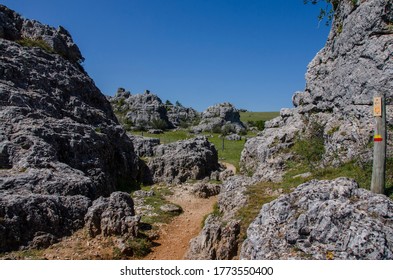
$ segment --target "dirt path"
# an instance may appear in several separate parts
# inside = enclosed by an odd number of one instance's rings
[[[162,226],[160,230],[160,238],[154,242],[161,245],[153,248],[153,252],[145,257],[146,260],[179,260],[183,259],[189,245],[190,240],[194,237],[198,235],[201,229],[201,224],[204,216],[212,212],[213,206],[217,199],[217,197],[211,197],[207,199],[196,198],[196,197],[186,192],[178,193],[168,198],[169,201],[181,206],[184,212],[180,215],[172,220],[171,223]]]

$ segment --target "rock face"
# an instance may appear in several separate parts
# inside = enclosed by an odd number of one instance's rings
[[[251,179],[243,176],[232,176],[222,185],[221,190],[218,196],[218,203],[219,213],[210,214],[207,218],[203,228],[199,235],[190,241],[190,245],[186,255],[186,259],[213,260],[226,260],[234,258],[237,254],[239,241],[240,226],[240,222],[236,217],[237,211],[246,204],[248,200],[246,194],[247,186],[252,184]]]
[[[354,181],[344,178],[339,178],[332,181],[312,181],[299,186],[294,192],[281,196],[276,200],[264,205],[258,216],[250,226],[247,232],[247,238],[243,245],[241,252],[241,259],[302,259],[306,258],[315,259],[393,259],[393,202],[385,196],[373,194],[366,190],[360,189]]]
[[[100,196],[107,196],[124,184],[130,185],[138,178],[139,168],[139,160],[135,153],[131,142],[117,121],[109,103],[85,72],[78,62],[83,58],[67,31],[62,28],[55,29],[35,21],[27,20],[0,4],[0,174],[0,229],[1,251],[13,249],[20,245],[26,245],[38,233],[52,234],[59,237],[83,226],[83,217],[92,200]],[[24,46],[27,40],[40,47]],[[49,46],[49,50],[42,46],[42,41]]]
[[[145,137],[136,135],[127,134],[131,140],[133,144],[136,154],[140,157],[150,157],[154,156],[154,148],[159,145],[160,145],[160,139],[156,138]]]
[[[93,202],[93,204],[89,209],[85,217],[86,225],[90,236],[94,237],[100,234],[107,236],[117,235],[125,237],[136,237],[138,233],[138,224],[141,217],[135,216],[133,201],[129,194],[122,192],[113,192],[109,198],[101,197]]]
[[[232,104],[228,103],[221,103],[207,108],[202,114],[201,121],[199,125],[192,128],[195,132],[209,131],[210,132],[220,132],[224,129],[229,130],[226,132],[231,132],[238,133],[245,132],[246,129],[244,125],[240,120],[240,115],[238,111]],[[227,128],[224,127],[227,126]]]
[[[388,139],[388,154],[392,156],[392,130],[393,122],[392,113],[393,83],[391,76],[393,69],[393,63],[390,58],[393,51],[393,40],[391,26],[393,14],[393,7],[389,1],[379,0],[359,1],[354,5],[354,1],[338,1],[335,18],[326,46],[320,51],[309,65],[306,77],[306,91],[296,93],[293,97],[294,109],[282,109],[279,117],[266,123],[266,128],[259,137],[247,141],[241,157],[241,163],[244,172],[253,173],[256,179],[277,181],[281,180],[285,163],[291,156],[287,148],[291,147],[298,139],[300,135],[307,134],[316,123],[323,128],[322,138],[324,142],[325,152],[323,159],[326,163],[337,165],[344,162],[359,158],[368,161],[371,157],[371,142],[373,130],[372,102],[374,94],[379,93],[385,96],[387,103]]]
[[[198,137],[194,139],[179,141],[170,144],[157,146],[154,151],[154,156],[148,160],[147,164],[151,177],[146,179],[155,183],[159,182],[174,183],[181,183],[190,180],[196,180],[205,178],[210,176],[211,172],[218,170],[220,167],[218,163],[218,155],[214,145],[209,142],[206,137]]]
[[[119,115],[123,115],[123,122],[132,126],[130,127],[149,129],[153,128],[158,129],[174,128],[186,124],[191,124],[199,118],[199,113],[191,108],[186,108],[182,106],[165,105],[158,96],[147,91],[143,94],[132,95],[129,91],[126,91],[120,87],[117,93],[110,101],[115,111]]]

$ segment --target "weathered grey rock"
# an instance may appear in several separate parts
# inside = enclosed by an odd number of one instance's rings
[[[109,198],[101,197],[93,202],[93,204],[89,209],[85,217],[86,227],[90,236],[94,237],[100,234],[104,236],[110,236],[117,235],[131,237],[136,237],[138,232],[138,225],[140,218],[139,216],[135,216],[133,201],[129,194],[122,192],[113,192]]]
[[[68,234],[84,225],[83,218],[92,200],[102,195],[108,195],[124,184],[130,185],[138,179],[139,171],[139,160],[133,151],[133,145],[119,124],[109,103],[78,63],[82,58],[78,49],[67,32],[63,28],[55,29],[24,18],[0,4],[0,85],[0,197],[0,217],[3,227],[0,231],[0,251],[15,249],[19,246],[24,246],[37,237],[36,233],[41,232],[52,235],[57,238]],[[23,47],[18,40],[22,39],[43,40],[55,51],[50,51],[37,47]],[[37,240],[32,243],[45,243]]]
[[[193,139],[179,141],[165,145],[160,145],[155,148],[154,157],[148,159],[147,165],[150,172],[150,178],[147,178],[147,181],[173,183],[181,183],[190,180],[196,180],[205,178],[210,176],[211,172],[215,171],[219,169],[218,158],[217,152],[213,144],[207,141],[206,137],[201,136]]]
[[[84,196],[37,195],[39,194],[21,195],[14,194],[12,195],[2,195],[0,198],[0,252],[18,249],[22,245],[29,245],[29,240],[31,247],[40,247],[44,245],[50,245],[51,241],[48,239],[39,241],[39,236],[47,235],[54,236],[54,239],[70,234],[84,225],[84,217],[88,209],[91,204],[91,200]]]
[[[190,246],[185,258],[185,259],[200,260],[228,260],[233,258],[237,254],[238,242],[238,237],[240,230],[240,222],[238,221],[232,220],[228,223],[224,225],[219,217],[211,215],[205,220],[205,225],[200,234],[195,238],[190,241]]]
[[[147,91],[142,94],[136,94],[134,95],[124,91],[124,89],[119,89],[117,94],[112,98],[110,100],[112,106],[117,114],[124,115],[124,121],[135,127],[145,129],[161,129],[172,128],[172,126],[168,119],[166,108],[158,96]]]
[[[152,134],[162,134],[164,131],[161,129],[151,129],[147,131],[149,132],[147,133]]]
[[[154,155],[154,148],[159,145],[160,145],[160,139],[158,138],[154,138],[146,137],[135,135],[128,134],[128,135],[131,140],[132,141],[135,152],[139,157],[150,157]]]
[[[198,197],[201,198],[207,198],[213,196],[218,195],[220,191],[220,185],[216,184],[205,183],[201,182],[203,183],[198,183],[193,186],[193,188],[192,193]]]
[[[312,181],[299,186],[294,192],[281,196],[277,199],[263,206],[259,214],[249,227],[247,233],[247,238],[243,244],[241,255],[241,259],[326,259],[330,258],[339,259],[393,259],[393,202],[385,196],[373,194],[366,190],[358,188],[357,184],[352,180],[344,178],[339,178],[332,181]]]
[[[236,134],[231,134],[226,136],[225,135],[225,139],[231,141],[238,141],[242,140],[242,137],[240,135]]]
[[[201,114],[194,109],[190,107],[179,106],[175,105],[176,106],[167,106],[167,112],[168,118],[171,124],[175,127],[177,127],[186,128],[199,122]]]
[[[0,7],[1,12],[0,19],[0,38],[13,41],[25,39],[38,40],[44,41],[54,52],[74,63],[78,63],[84,60],[77,45],[73,41],[71,36],[67,30],[60,26],[58,29],[43,24],[34,20],[23,19],[20,15],[2,5]]]
[[[248,197],[246,193],[247,187],[253,183],[250,178],[242,176],[233,176],[226,181],[222,186],[218,198],[219,213],[211,214],[207,217],[203,228],[199,235],[191,240],[189,248],[186,254],[186,259],[201,259],[226,260],[234,258],[237,254],[239,241],[240,225],[240,221],[235,218],[237,211],[247,203]]]
[[[281,181],[286,161],[292,157],[287,148],[292,146],[298,137],[307,134],[315,123],[323,127],[323,136],[325,151],[321,165],[338,165],[355,159],[370,160],[372,152],[373,118],[371,105],[373,96],[377,93],[384,94],[387,102],[387,121],[389,126],[393,127],[393,121],[391,117],[393,110],[393,83],[391,77],[393,70],[393,63],[391,59],[393,40],[390,19],[393,13],[393,7],[389,1],[379,0],[362,1],[338,1],[335,17],[328,40],[324,48],[320,51],[309,65],[306,77],[306,87],[304,91],[295,93],[293,99],[294,109],[282,109],[279,117],[265,123],[266,129],[258,137],[248,140],[242,153],[241,161],[242,171],[253,175],[257,178],[262,180]],[[388,133],[388,155],[393,156],[392,141],[392,129]]]
[[[171,213],[178,213],[178,214],[182,212],[183,211],[181,207],[177,205],[171,204],[167,204],[160,206],[160,210],[164,212]]]
[[[224,129],[228,130],[235,133],[240,133],[245,132],[246,129],[244,125],[240,120],[240,115],[238,111],[232,104],[228,103],[222,103],[212,106],[208,107],[202,114],[200,124],[191,128],[195,132],[200,132],[204,131],[213,132],[220,132]]]
[[[119,88],[118,91],[113,98],[109,98],[114,110],[121,118],[123,122],[137,129],[155,129],[150,133],[159,134],[159,130],[168,128],[187,127],[193,124],[199,120],[200,114],[192,108],[187,108],[180,105],[165,105],[158,96],[147,91],[143,94],[139,94],[133,95],[128,91],[123,88]]]
[[[147,191],[142,190],[138,190],[138,191],[133,192],[133,196],[136,197],[151,197],[155,195],[154,191],[153,190]]]

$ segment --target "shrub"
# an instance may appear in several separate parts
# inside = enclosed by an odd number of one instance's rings
[[[308,165],[311,170],[314,170],[315,168],[321,160],[323,155],[325,152],[324,139],[323,135],[324,127],[319,124],[313,121],[308,127],[308,134],[303,138],[300,137],[297,139],[293,148],[294,151],[300,158],[303,161]]]
[[[49,53],[55,53],[54,49],[49,46],[44,40],[40,39],[23,38],[19,40],[18,39],[17,43],[25,47],[38,47]]]
[[[156,118],[157,119],[152,119],[151,123],[150,124],[152,128],[157,129],[165,130],[168,126],[166,122],[164,120]]]

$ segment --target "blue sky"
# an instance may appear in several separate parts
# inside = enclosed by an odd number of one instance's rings
[[[211,105],[226,101],[233,103],[238,108],[243,108],[252,111],[276,111],[284,107],[292,107],[291,97],[295,91],[303,90],[305,86],[305,73],[308,64],[318,51],[324,46],[329,30],[322,22],[318,27],[318,7],[303,4],[303,0],[134,0],[93,1],[0,0],[1,3],[29,18],[54,26],[62,25],[69,30],[85,57],[84,67],[104,94],[113,95],[119,87],[124,87],[134,93],[141,93],[146,89],[159,95],[162,100],[180,101],[184,106],[191,106],[200,111]]]

